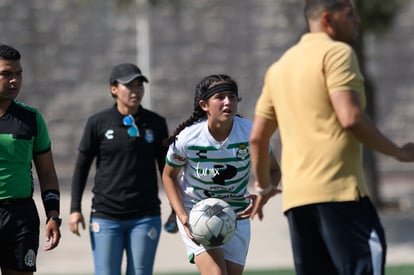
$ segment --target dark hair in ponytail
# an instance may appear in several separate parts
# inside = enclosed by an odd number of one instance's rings
[[[169,145],[175,142],[177,135],[185,128],[206,117],[207,117],[207,113],[201,108],[199,104],[200,100],[206,100],[205,96],[208,92],[210,88],[214,87],[217,83],[228,83],[232,85],[236,90],[237,95],[237,84],[230,76],[222,74],[217,75],[210,75],[202,79],[196,86],[195,90],[195,94],[193,104],[193,112],[191,116],[180,124],[179,125],[168,139],[167,143]]]

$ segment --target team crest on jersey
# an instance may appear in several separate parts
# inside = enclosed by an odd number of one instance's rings
[[[248,148],[245,144],[240,144],[238,149],[237,152],[237,158],[245,160],[244,159],[249,155]]]
[[[150,129],[146,129],[145,132],[145,139],[148,143],[152,143],[154,140],[154,135],[152,130]]]
[[[31,267],[35,266],[36,260],[36,255],[34,251],[35,250],[29,249],[28,250],[24,258],[24,262],[26,266]]]

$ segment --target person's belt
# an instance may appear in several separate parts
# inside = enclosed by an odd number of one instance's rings
[[[0,207],[5,207],[14,205],[28,202],[32,200],[32,198],[30,197],[28,198],[14,198],[4,199],[0,199]]]

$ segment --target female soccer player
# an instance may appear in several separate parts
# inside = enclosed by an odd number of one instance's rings
[[[249,194],[247,188],[250,177],[250,167],[249,140],[252,122],[237,115],[237,109],[239,100],[237,83],[227,75],[211,75],[204,78],[196,87],[194,101],[194,110],[191,117],[179,125],[169,140],[169,148],[163,173],[163,184],[169,200],[175,211],[177,216],[179,231],[185,245],[190,262],[196,264],[201,274],[224,274],[237,275],[242,274],[246,260],[250,238],[250,213],[254,203],[255,195]],[[230,204],[238,215],[237,229],[232,239],[220,247],[210,247],[199,245],[193,241],[188,225],[188,214],[195,203],[208,197],[219,198]],[[273,154],[269,153],[270,163],[269,171],[272,180],[271,189],[257,191],[267,194],[271,192],[275,194],[279,192],[276,187],[280,179],[280,171],[279,166]]]

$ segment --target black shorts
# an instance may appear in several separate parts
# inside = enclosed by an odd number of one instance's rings
[[[34,200],[30,198],[28,199],[20,200],[0,201],[0,267],[15,270],[27,272],[32,272],[36,271],[36,257],[39,245],[39,217]]]
[[[323,203],[304,206],[291,209],[286,212],[290,230],[292,247],[296,271],[297,275],[314,275],[351,274],[355,275],[384,274],[386,251],[385,233],[375,209],[368,198],[363,198],[358,201]]]

